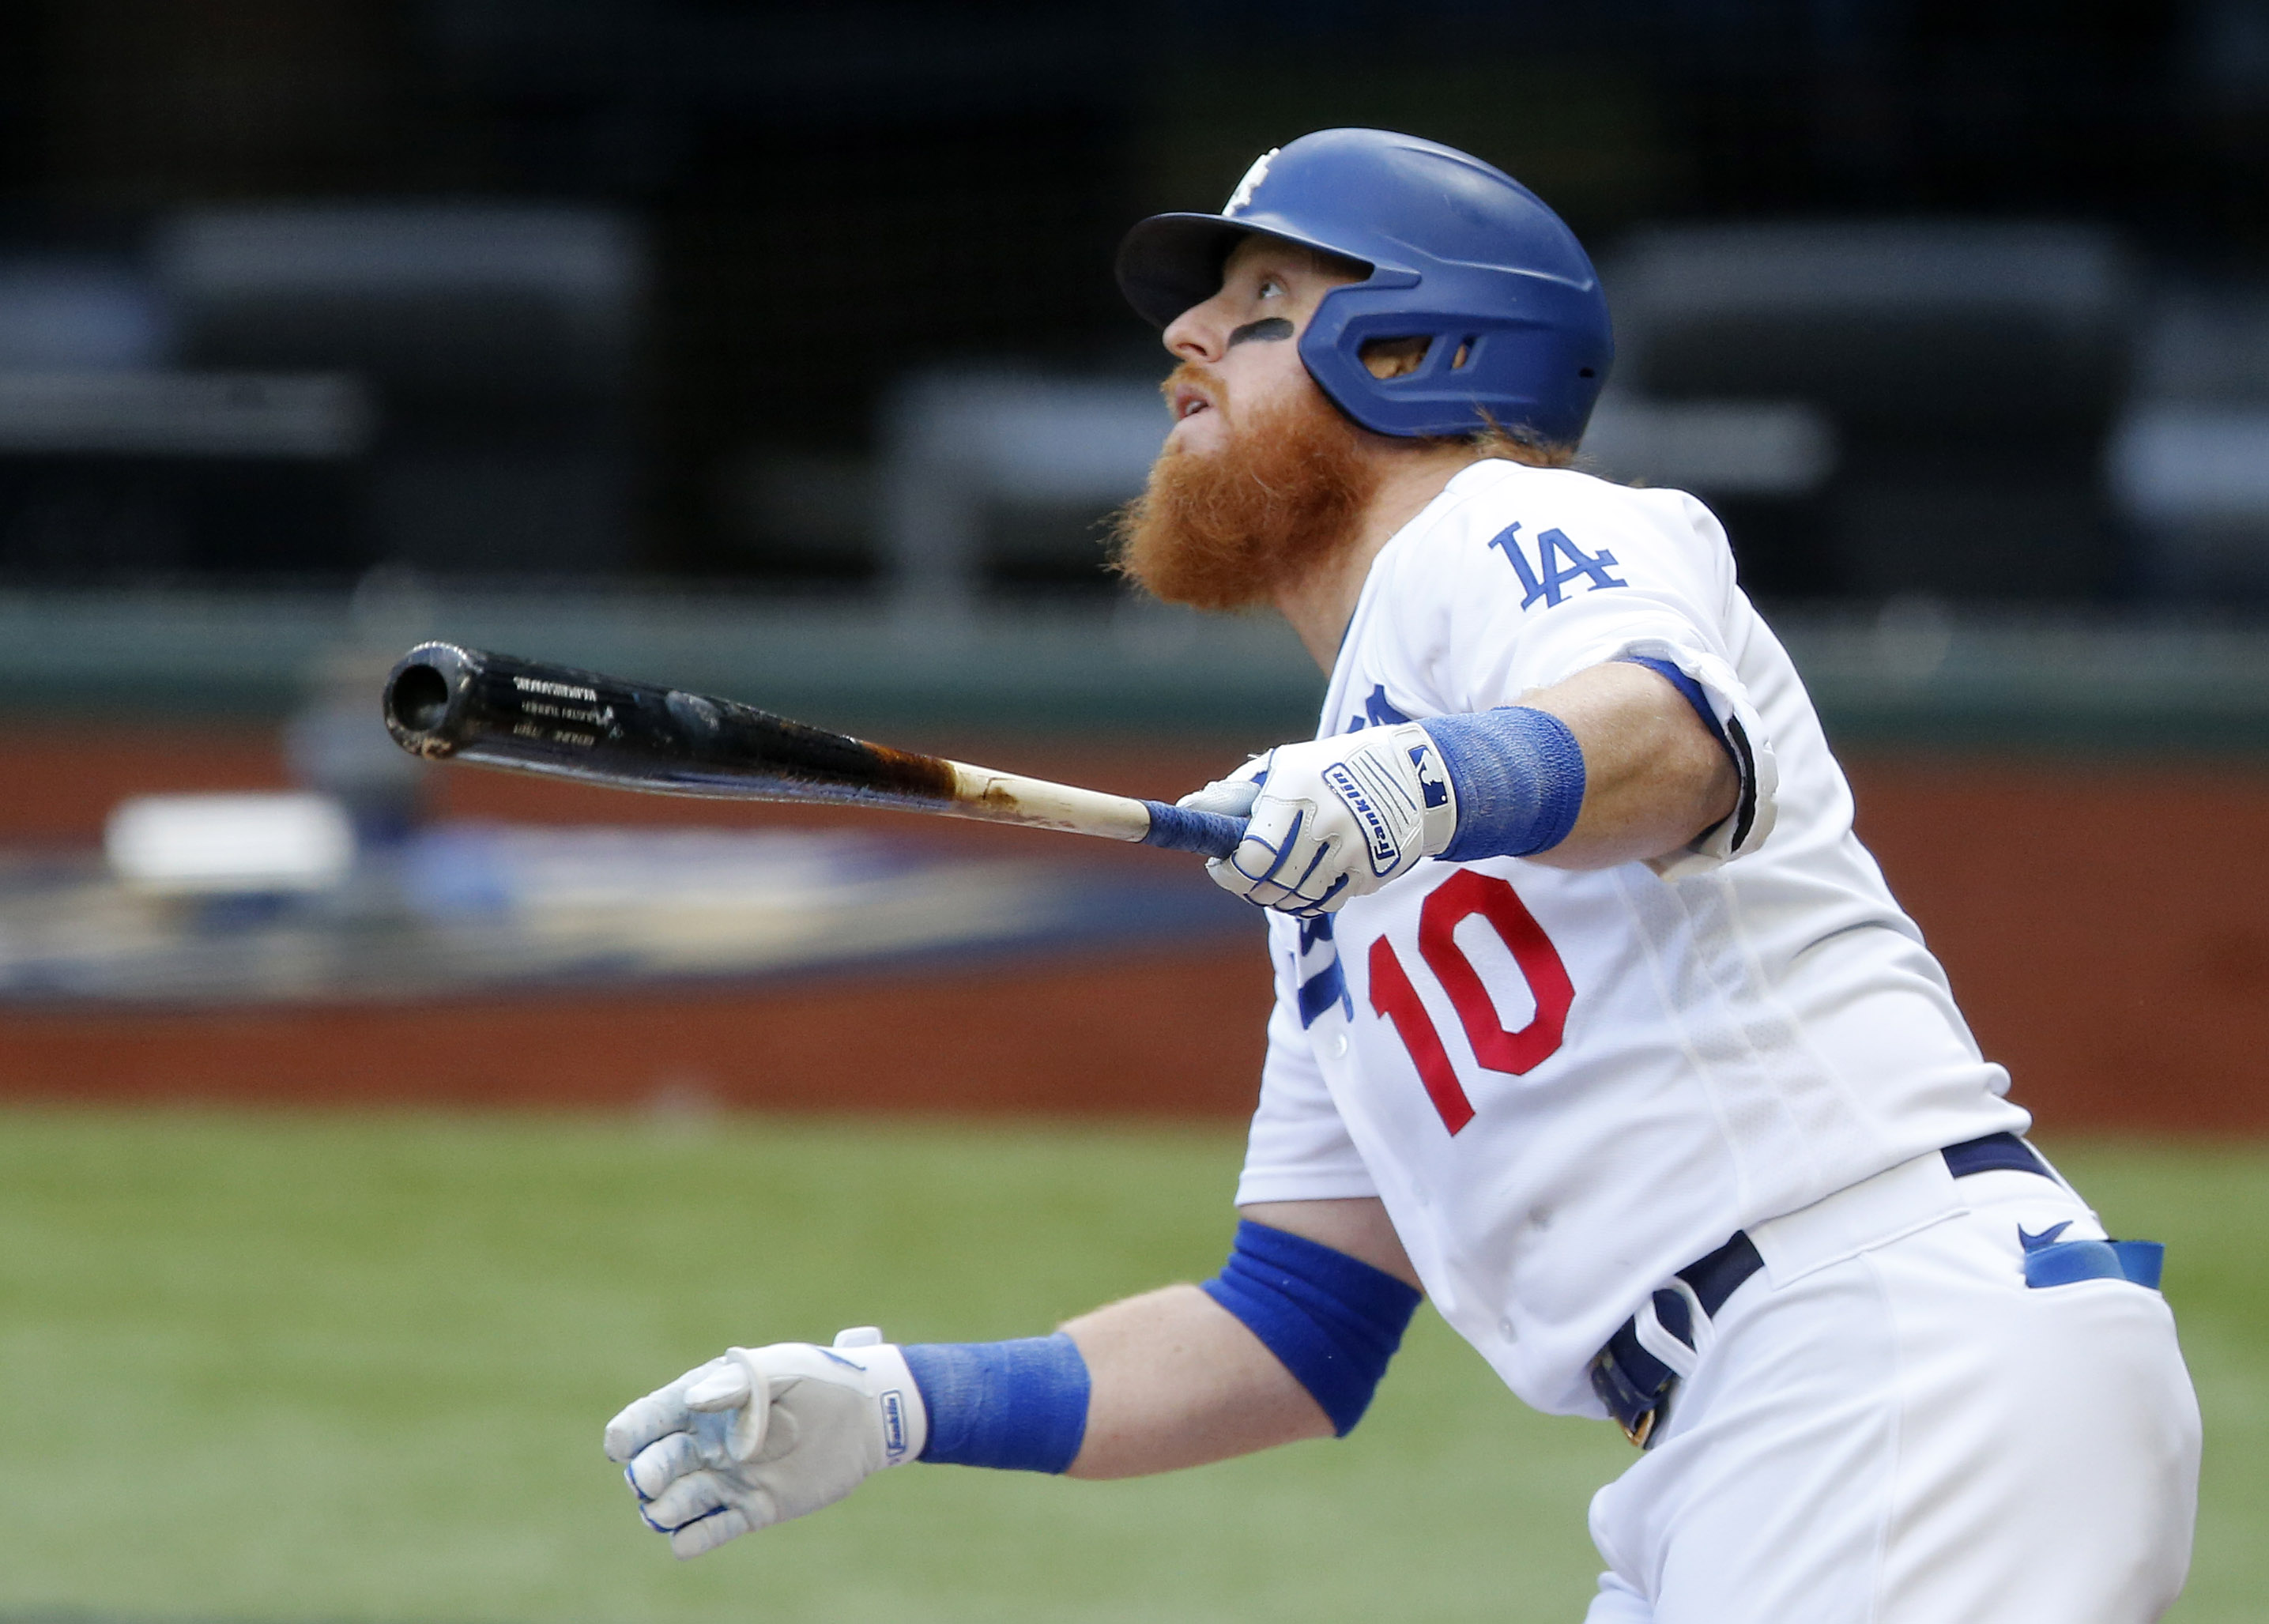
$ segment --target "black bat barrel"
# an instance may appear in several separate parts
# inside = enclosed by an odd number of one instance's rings
[[[646,792],[718,798],[819,801],[936,808],[955,801],[954,770],[942,759],[886,749],[729,701],[433,641],[411,649],[393,668],[382,693],[385,725],[403,749],[429,759],[452,759]]]

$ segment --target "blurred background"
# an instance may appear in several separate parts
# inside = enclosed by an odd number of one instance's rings
[[[1817,699],[1859,790],[1861,830],[1947,965],[1980,1039],[2119,1232],[2161,1236],[2209,1416],[2208,1495],[2189,1620],[2258,1617],[2269,1428],[2269,5],[2252,0],[2065,7],[2028,0],[1449,0],[794,6],[697,0],[0,0],[0,1157],[2,1613],[213,1620],[940,1617],[1577,1617],[1591,1579],[1581,1503],[1622,1461],[1603,1428],[1526,1418],[1430,1318],[1356,1440],[1159,1483],[1092,1489],[907,1473],[828,1518],[678,1572],[640,1542],[595,1449],[612,1407],[720,1347],[874,1319],[905,1338],[1021,1334],[1109,1296],[1216,1267],[1268,994],[1256,924],[1179,858],[920,820],[653,801],[412,764],[377,722],[377,683],[403,648],[435,636],[688,687],[962,758],[1168,799],[1313,723],[1321,679],[1273,621],[1206,619],[1134,600],[1102,568],[1101,519],[1136,491],[1164,432],[1161,352],[1109,275],[1119,234],[1156,209],[1216,208],[1255,155],[1319,126],[1374,123],[1461,145],[1526,181],[1585,237],[1608,286],[1620,354],[1583,466],[1704,497]]]

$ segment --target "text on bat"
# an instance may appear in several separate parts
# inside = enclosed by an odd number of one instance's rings
[[[551,705],[540,700],[523,699],[519,706],[524,714],[543,716],[587,724],[594,727],[603,728],[612,724],[614,718],[611,706],[600,709],[573,708]]]
[[[562,728],[549,727],[530,722],[521,722],[514,725],[512,734],[515,736],[588,748],[599,742],[595,734]]]
[[[516,675],[511,678],[514,687],[521,692],[541,694],[558,698],[584,701],[595,705],[599,698],[595,690],[586,686],[565,683],[542,679]]]

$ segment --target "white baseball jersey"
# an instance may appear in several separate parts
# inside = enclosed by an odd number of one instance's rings
[[[1489,460],[1467,469],[1377,557],[1333,671],[1319,734],[1502,706],[1602,662],[1633,654],[1674,663],[1701,686],[1745,766],[1742,809],[1676,861],[1577,874],[1511,858],[1454,864],[1434,860],[1315,925],[1270,917],[1277,998],[1238,1203],[1378,1196],[1435,1304],[1525,1401],[1548,1412],[1600,1414],[1585,1373],[1591,1356],[1652,1288],[1732,1235],[1945,1145],[2029,1124],[1970,1035],[1941,971],[1852,832],[1852,801],[1794,668],[1741,591],[1721,527],[1693,497]]]

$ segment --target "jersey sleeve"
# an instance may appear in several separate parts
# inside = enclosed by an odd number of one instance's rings
[[[1557,684],[1593,666],[1635,656],[1675,667],[1699,687],[1724,734],[1741,779],[1736,812],[1684,851],[1652,865],[1668,879],[1702,873],[1759,847],[1773,828],[1778,773],[1770,742],[1726,640],[1736,599],[1732,558],[1720,527],[1702,504],[1681,492],[1630,491],[1578,476],[1560,476],[1578,484],[1534,500],[1491,504],[1492,512],[1444,540],[1457,554],[1448,573],[1461,587],[1444,606],[1438,625],[1436,686],[1445,711],[1475,712],[1516,703],[1527,692]]]
[[[1297,1010],[1297,993],[1287,981],[1287,955],[1276,953],[1277,999],[1269,1020],[1259,1104],[1250,1127],[1246,1156],[1236,1194],[1237,1204],[1376,1196],[1376,1187],[1340,1116],[1315,1059]]]

